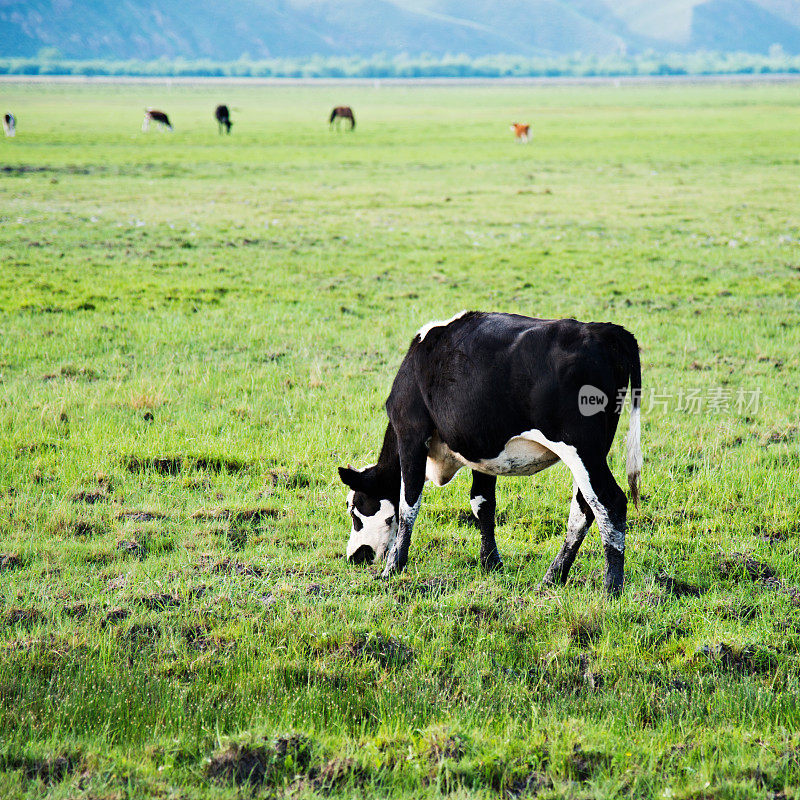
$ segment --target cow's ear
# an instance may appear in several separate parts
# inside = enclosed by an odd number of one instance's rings
[[[338,467],[339,475],[343,483],[355,491],[360,491],[364,492],[368,491],[370,482],[369,477],[365,471],[358,470],[348,467]]]

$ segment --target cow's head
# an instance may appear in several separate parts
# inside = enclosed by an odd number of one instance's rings
[[[383,486],[375,466],[359,470],[348,467],[339,467],[339,474],[343,482],[351,489],[347,498],[347,508],[352,520],[352,527],[346,553],[347,559],[354,563],[371,563],[375,560],[385,559],[397,533],[397,510],[396,501],[384,495],[390,494]]]

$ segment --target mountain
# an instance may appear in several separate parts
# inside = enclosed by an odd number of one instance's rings
[[[153,59],[182,57],[233,60],[246,54],[252,58],[418,53],[479,55],[503,53],[531,56],[580,52],[590,54],[633,53],[647,49],[662,51],[706,49],[763,53],[776,44],[789,54],[800,54],[800,0],[469,0],[218,0],[214,2],[173,0],[0,0],[0,57],[35,56],[44,48],[54,48],[65,58]]]

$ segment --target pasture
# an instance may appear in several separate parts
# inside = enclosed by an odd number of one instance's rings
[[[352,797],[792,798],[800,785],[800,433],[800,100],[796,86],[306,87],[3,84],[0,108],[17,116],[17,138],[0,141],[0,793],[3,797],[104,798]],[[350,566],[342,559],[350,525],[336,466],[373,463],[385,428],[384,398],[412,335],[423,324],[466,308],[618,322],[636,334],[642,349],[644,497],[641,513],[629,512],[625,594],[612,602],[602,592],[602,549],[594,526],[563,589],[537,588],[566,530],[572,478],[562,464],[533,477],[498,480],[498,543],[506,571],[485,576],[478,567],[479,534],[470,522],[468,472],[440,490],[427,486],[405,573],[386,584],[374,581],[380,566]],[[359,124],[354,132],[328,132],[330,109],[351,104]],[[176,131],[141,133],[144,106],[166,110]],[[627,406],[612,452],[612,469],[623,487]],[[218,102],[231,107],[232,134],[219,137],[213,111]],[[532,143],[515,144],[510,123],[531,122]]]

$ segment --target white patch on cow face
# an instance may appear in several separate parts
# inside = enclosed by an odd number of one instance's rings
[[[347,500],[348,511],[354,521],[347,547],[346,554],[348,561],[363,546],[368,546],[372,548],[375,560],[383,560],[395,538],[397,531],[397,521],[395,505],[387,499],[381,499],[378,511],[370,517],[361,513],[355,505],[355,492],[351,491],[348,495]],[[356,530],[355,520],[359,520],[360,530]]]
[[[447,320],[443,320],[431,321],[420,328],[417,334],[421,342],[430,331],[432,329],[436,327],[445,327],[468,313],[468,310],[463,310]]]
[[[474,516],[478,519],[482,505],[486,502],[486,498],[482,494],[470,499],[470,505]]]

